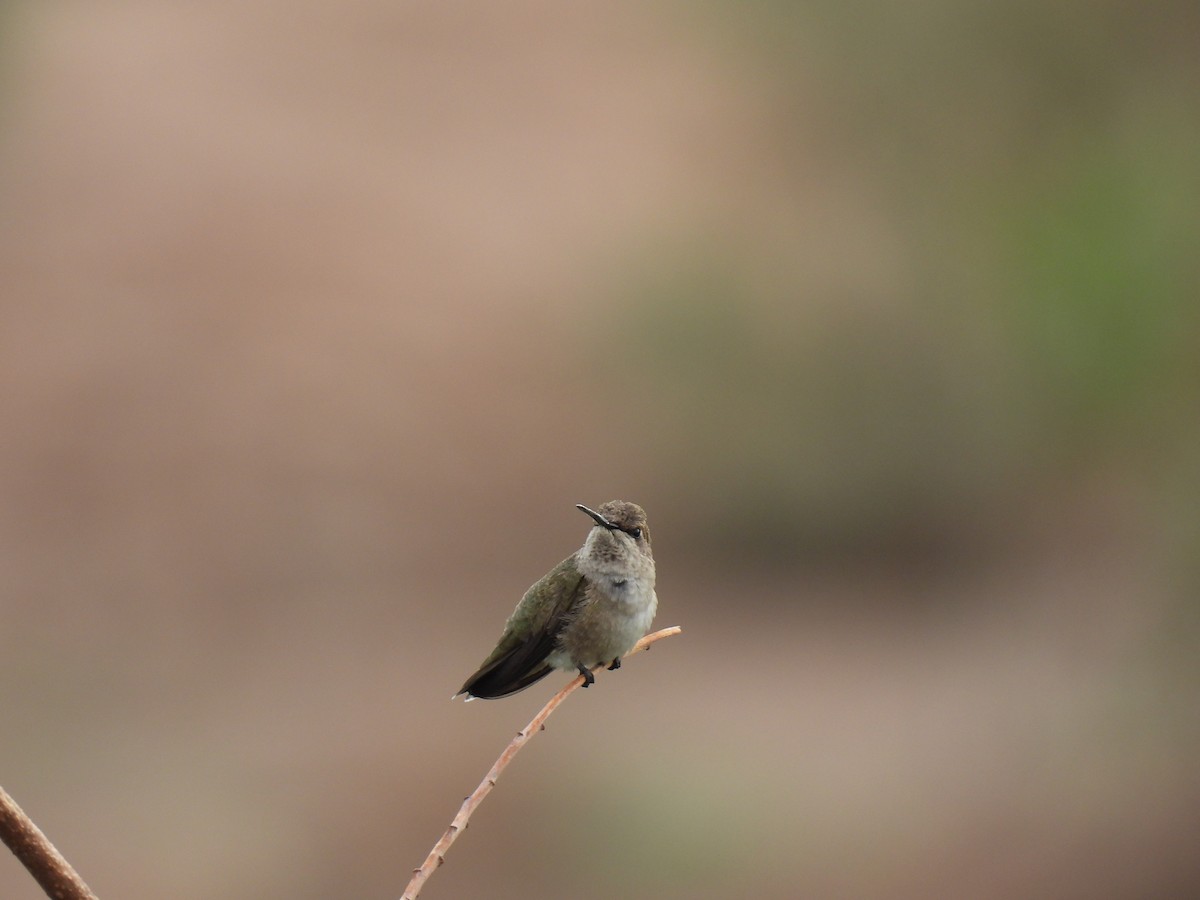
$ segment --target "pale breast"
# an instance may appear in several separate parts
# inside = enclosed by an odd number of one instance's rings
[[[572,669],[581,664],[591,668],[602,663],[606,664],[628,652],[649,629],[657,609],[657,598],[652,584],[640,579],[613,579],[602,588],[596,584],[560,635],[557,648],[547,660],[555,668]]]

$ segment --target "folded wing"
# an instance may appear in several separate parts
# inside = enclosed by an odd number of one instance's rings
[[[530,589],[507,623],[501,641],[479,668],[464,684],[456,696],[465,693],[477,698],[496,699],[514,694],[539,680],[552,670],[546,661],[571,613],[583,597],[585,580],[576,567],[573,556],[560,563]]]

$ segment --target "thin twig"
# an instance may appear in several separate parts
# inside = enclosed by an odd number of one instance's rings
[[[48,896],[57,900],[97,900],[95,895],[66,860],[6,791],[0,786],[0,838],[27,869]]]
[[[537,733],[544,728],[545,721],[563,701],[583,683],[584,679],[580,674],[555,694],[536,716],[514,738],[473,793],[466,798],[455,817],[420,867],[415,871],[400,900],[415,900],[429,877],[444,861],[445,854],[449,847],[466,828],[471,815],[496,784],[496,780],[524,745]],[[623,659],[645,649],[658,640],[680,633],[682,629],[678,626],[672,626],[643,637]]]

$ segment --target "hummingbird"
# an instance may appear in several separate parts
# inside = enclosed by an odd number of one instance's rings
[[[556,669],[580,672],[585,689],[594,682],[593,668],[606,664],[610,671],[620,667],[621,659],[648,630],[656,612],[655,569],[646,514],[639,505],[624,501],[609,501],[595,510],[576,504],[594,523],[582,546],[529,588],[508,619],[496,647],[454,696],[489,699],[503,698],[526,688]]]

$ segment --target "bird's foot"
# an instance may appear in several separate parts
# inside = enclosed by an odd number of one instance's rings
[[[607,668],[610,672],[611,671],[621,668],[621,657],[616,657]]]
[[[595,682],[593,673],[588,668],[581,664],[576,667],[580,673],[584,677],[584,681],[581,687],[586,688]]]

